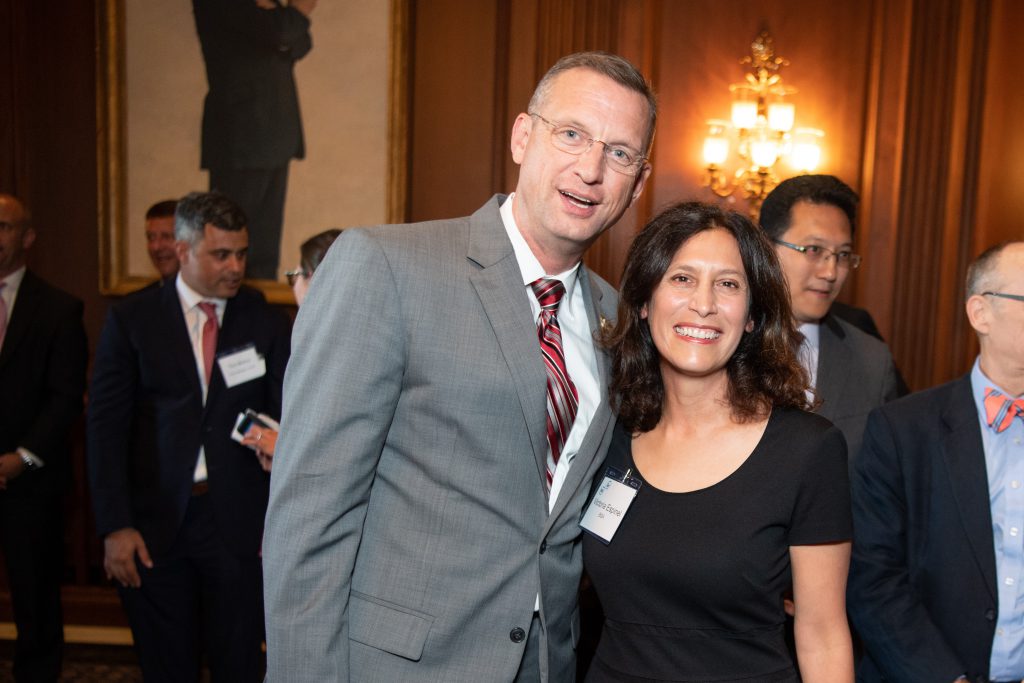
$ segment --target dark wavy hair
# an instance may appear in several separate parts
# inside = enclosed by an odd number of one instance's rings
[[[341,233],[343,229],[335,228],[331,228],[315,235],[303,242],[300,248],[300,264],[302,268],[311,274],[317,269],[332,244]]]
[[[683,202],[665,209],[642,229],[630,246],[622,278],[617,323],[601,340],[612,353],[613,374],[610,389],[613,402],[618,405],[619,419],[632,434],[653,430],[661,418],[664,396],[659,354],[653,341],[647,319],[641,318],[641,310],[648,304],[681,245],[702,231],[718,228],[726,230],[736,239],[749,286],[749,314],[755,329],[744,335],[726,367],[729,381],[727,397],[734,419],[742,422],[762,417],[774,406],[808,408],[806,392],[810,379],[796,357],[803,336],[797,331],[791,311],[789,295],[775,251],[765,234],[744,215],[701,202]]]

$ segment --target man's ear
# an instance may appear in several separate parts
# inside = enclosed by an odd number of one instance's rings
[[[533,121],[531,116],[525,112],[519,114],[516,119],[513,126],[511,140],[511,148],[513,160],[517,165],[522,163],[525,154],[525,150],[529,139]]]
[[[186,263],[191,250],[190,245],[187,241],[176,241],[174,249],[179,263]]]
[[[967,316],[972,328],[979,334],[985,335],[989,333],[991,322],[991,311],[990,302],[982,295],[974,294],[967,299],[965,307]]]
[[[630,201],[630,207],[638,199],[641,194],[652,171],[652,167],[649,163],[645,162],[642,169],[635,179]]]
[[[29,227],[23,231],[22,240],[22,249],[29,250],[32,246],[36,238],[36,233],[34,229]]]

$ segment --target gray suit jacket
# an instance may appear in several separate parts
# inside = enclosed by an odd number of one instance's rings
[[[851,468],[860,449],[868,415],[874,409],[898,397],[895,367],[891,354],[886,344],[833,315],[827,315],[821,322],[817,380],[815,389],[822,402],[816,412],[834,423],[846,437]]]
[[[285,386],[284,428],[277,446],[264,546],[269,681],[512,681],[526,645],[512,638],[514,629],[529,630],[536,595],[541,596],[542,681],[573,681],[578,633],[577,589],[581,571],[580,519],[592,479],[610,443],[614,419],[604,396],[550,516],[545,494],[545,374],[533,318],[515,256],[497,211],[504,198],[498,195],[471,217],[420,224],[347,230],[332,247],[298,316]],[[613,315],[617,298],[611,286],[581,267],[580,279],[593,331]],[[601,383],[607,383],[608,358],[597,351]]]

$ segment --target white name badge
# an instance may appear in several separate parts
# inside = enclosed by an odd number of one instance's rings
[[[266,363],[264,357],[257,353],[255,345],[251,344],[241,349],[225,353],[218,357],[217,362],[228,388],[262,377],[266,374]]]
[[[580,526],[606,545],[610,543],[628,509],[635,498],[642,484],[642,480],[630,476],[631,470],[622,471],[608,466],[603,480],[580,522]]]

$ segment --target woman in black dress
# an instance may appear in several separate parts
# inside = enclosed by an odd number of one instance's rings
[[[671,207],[650,222],[632,243],[624,272],[617,324],[606,340],[613,353],[612,393],[620,408],[620,423],[606,463],[643,481],[609,544],[587,534],[584,541],[584,562],[607,617],[587,681],[698,681],[733,682],[792,681],[840,683],[853,681],[852,651],[844,597],[852,534],[845,443],[840,432],[827,421],[808,412],[808,378],[795,357],[801,338],[794,326],[783,276],[770,242],[746,217],[708,204],[686,203]],[[795,605],[795,638],[799,676],[785,641],[783,597],[791,588]]]

